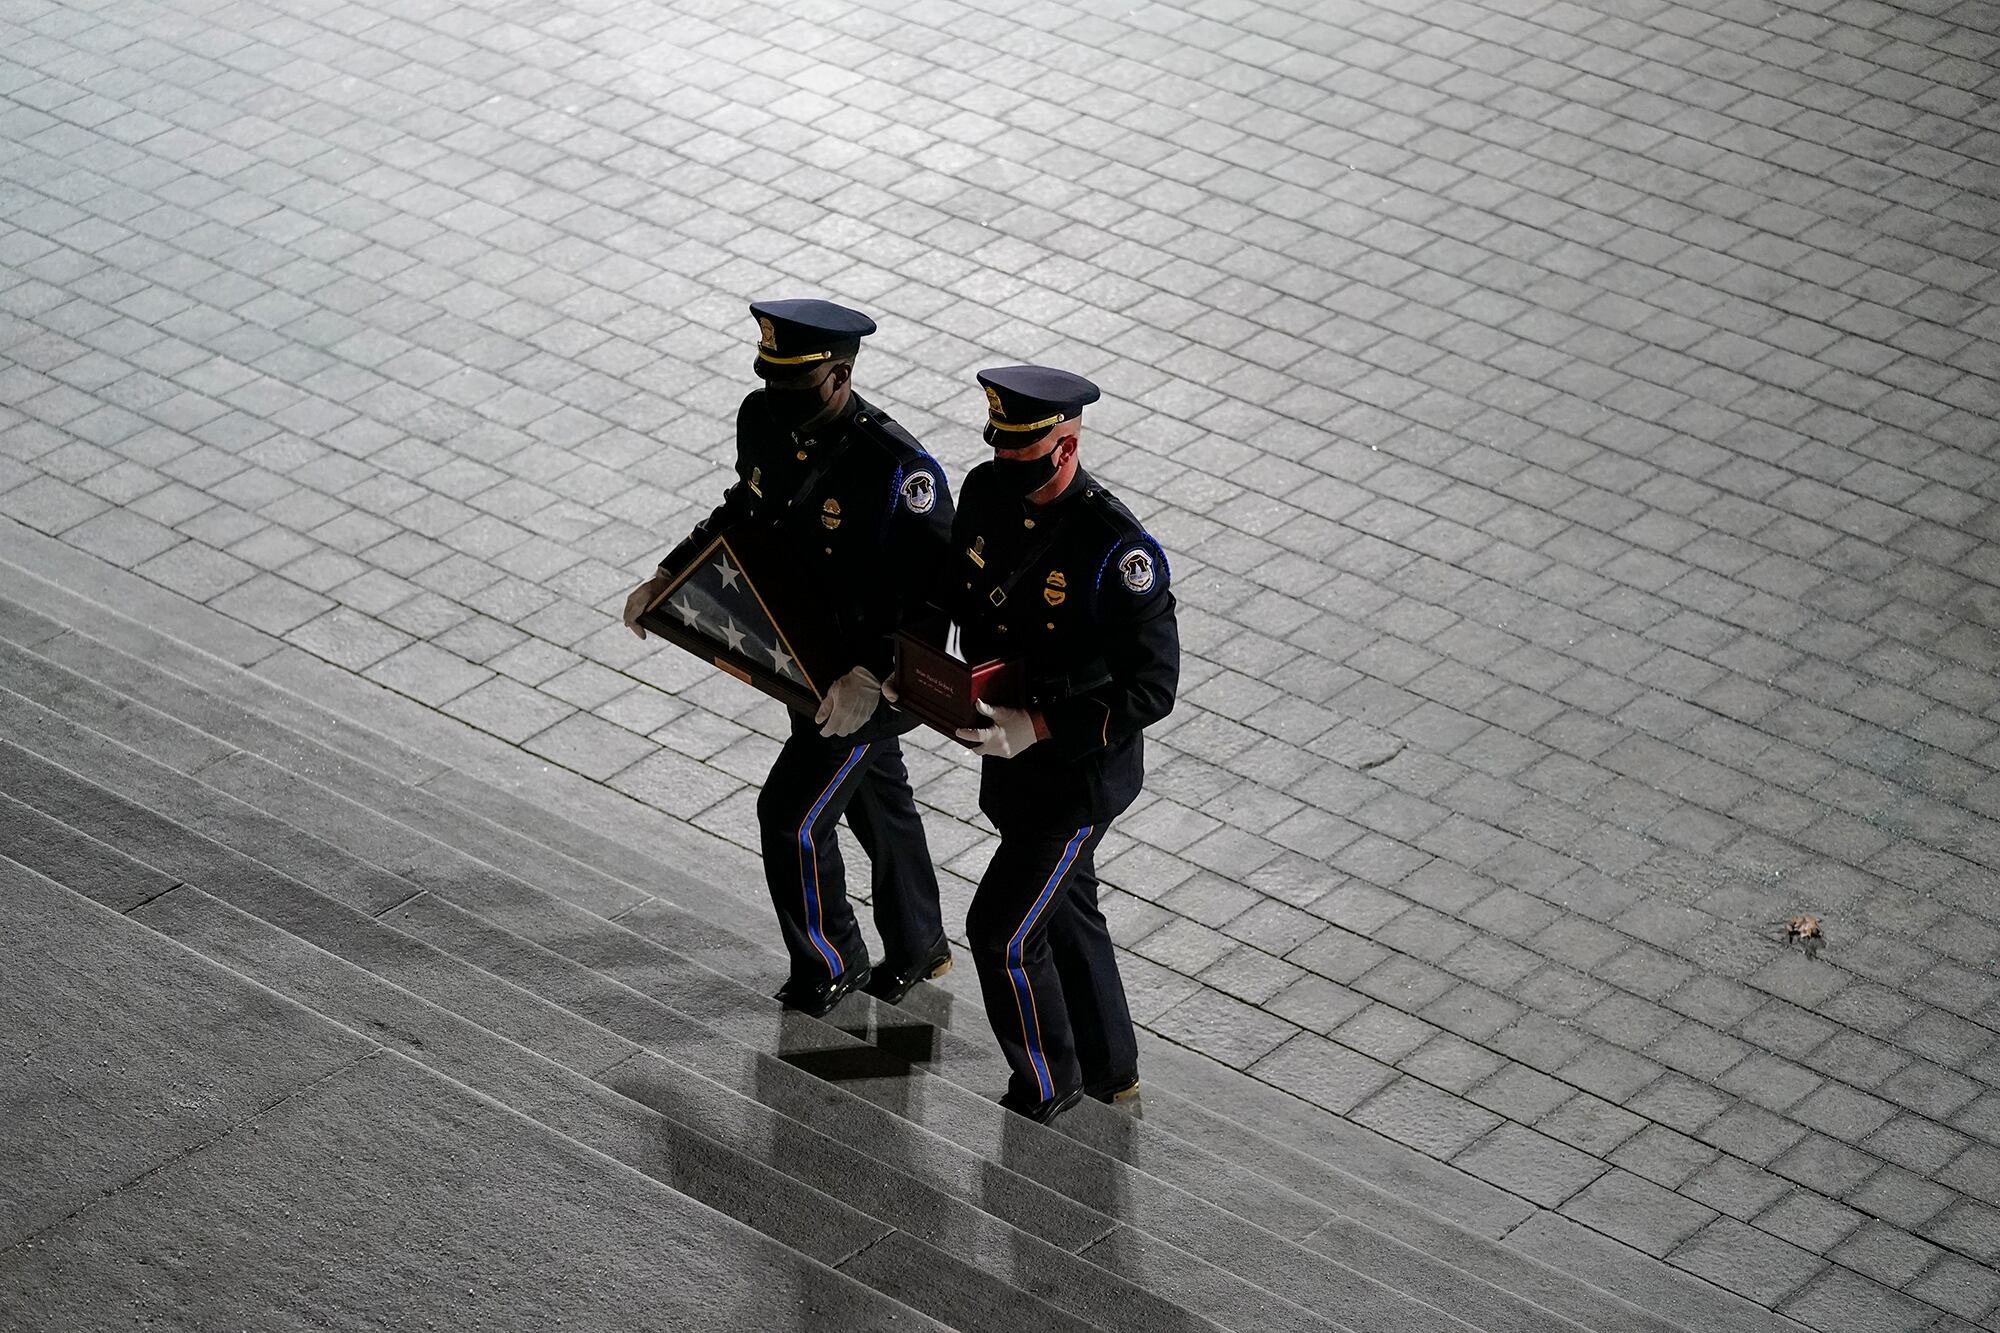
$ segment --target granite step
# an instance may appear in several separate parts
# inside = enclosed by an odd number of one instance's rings
[[[1178,1243],[1214,1245],[1220,1233],[1230,1246],[1224,1267],[1313,1309],[1332,1309],[1366,1325],[1504,1330],[1550,1327],[1554,1317],[1409,1250],[1396,1272],[1436,1306],[1408,1300],[1350,1263],[1328,1261],[1326,1249],[1374,1258],[1401,1246],[1245,1174],[1187,1145],[1101,1110],[1107,1134],[1089,1136],[1089,1114],[1065,1121],[1071,1133],[1107,1155],[1082,1164],[1100,1174],[1120,1160],[1130,1164],[1162,1220],[1143,1227],[1156,1233],[1166,1221],[1179,1228]],[[623,996],[606,996],[586,963],[643,991],[665,983],[664,998],[686,1013],[734,1012],[743,1028],[731,1034],[755,1044],[768,1038],[773,1012],[768,1001],[653,945],[632,958],[638,938],[484,869],[452,865],[436,844],[393,855],[411,878],[399,879],[356,861],[341,870],[341,885],[385,919],[555,1000],[561,1007],[606,1021],[588,1006],[622,1007]],[[130,739],[199,772],[221,766],[205,737],[124,696],[111,696],[52,663],[13,661],[9,676],[50,701],[85,711]],[[271,816],[239,816],[233,843],[298,874],[301,857],[323,873],[329,850]],[[294,792],[295,804],[326,835],[371,841],[363,810],[335,808],[337,796]],[[91,750],[84,740],[14,707],[23,730],[36,730],[49,752],[71,758]],[[1141,1173],[1157,1172],[1240,1215],[1201,1219],[1198,1201]],[[558,939],[572,971],[554,965],[556,955],[534,958],[516,931]],[[264,791],[306,781],[249,758]],[[185,799],[161,796],[169,782],[148,777],[149,800],[179,799],[178,818],[203,818]],[[1037,1164],[1046,1184],[1075,1187],[1076,1169]],[[908,1098],[901,1069],[878,1094],[900,1103]],[[965,1064],[979,1057],[962,1038],[945,1038]],[[137,780],[116,756],[99,758],[125,782]],[[988,1121],[1006,1118],[981,1097],[975,1103]],[[402,891],[412,883],[430,892],[413,898]],[[459,896],[458,907],[441,907],[439,896]],[[1287,1243],[1314,1236],[1312,1250]],[[940,1051],[932,1051],[929,1068],[938,1071]],[[624,975],[636,962],[639,978]]]
[[[131,1323],[231,1329],[307,1321],[318,1327],[361,1328],[386,1299],[405,1326],[626,1330],[636,1309],[668,1327],[719,1330],[822,1322],[886,1332],[946,1327],[598,1152],[567,1138],[8,859],[0,858],[0,933],[9,943],[0,982],[0,1099],[15,1110],[0,1141],[0,1172],[10,1183],[0,1210],[0,1329],[98,1328],[111,1308]]]
[[[1415,1265],[1413,1287],[1446,1309],[1483,1310],[1489,1303],[1488,1284],[1586,1327],[1656,1333],[1679,1326],[1481,1236],[1457,1222],[1512,1227],[1535,1211],[1514,1197],[1419,1157],[1416,1163],[1436,1170],[1421,1181],[1459,1220],[1447,1221],[1322,1160],[1216,1115],[1149,1082],[1148,1101],[1154,1121],[1179,1125],[1209,1148],[1227,1145],[1232,1162],[1300,1190],[1347,1219],[1324,1227],[1308,1242],[1360,1268],[1409,1269],[1413,1247],[1478,1280],[1425,1288],[1423,1264]],[[357,798],[439,831],[438,801],[417,810],[396,794],[409,788],[347,756],[303,750],[300,737],[273,723],[227,708],[172,676],[49,621],[17,615],[0,620],[1,632],[173,711],[178,716],[305,765],[316,777],[338,772],[341,785]],[[624,912],[621,921],[643,934],[691,949],[705,964],[762,988],[774,984],[783,966],[774,955],[667,903],[649,899]],[[1738,1316],[1757,1310],[1744,1304],[1715,1291],[1722,1314]],[[1706,1298],[1705,1283],[1673,1273],[1694,1291],[1673,1294]],[[474,832],[470,840],[476,856],[491,850]],[[557,870],[574,874],[580,862],[567,856]],[[988,1062],[989,1077],[1004,1077],[997,1063]],[[255,768],[236,755],[223,763]],[[514,827],[534,827],[514,811]],[[1395,1144],[1393,1156],[1415,1156]]]
[[[1122,1289],[1097,1260],[1114,1256],[1170,1302],[1118,1299],[1108,1314],[1129,1315],[1149,1327],[1200,1327],[1173,1306],[1210,1307],[1229,1328],[1332,1332],[1351,1325],[1315,1316],[1213,1265],[1032,1184],[998,1160],[939,1140],[879,1104],[872,1104],[816,1076],[826,1044],[812,1021],[768,1013],[774,1033],[770,1051],[752,1050],[571,964],[573,981],[596,989],[588,1018],[536,997],[221,845],[190,831],[175,819],[126,800],[45,759],[0,740],[0,785],[49,817],[106,838],[181,883],[191,883],[290,934],[335,954],[584,1074],[619,1071],[608,1086],[670,1115],[686,1070],[710,1076],[884,1165],[943,1182],[991,1213],[1011,1213],[1051,1233],[1084,1258],[1076,1300],[1098,1302]],[[564,961],[424,894],[422,920],[477,933],[492,947],[549,965]],[[1035,1153],[1014,1140],[1022,1133],[1060,1143],[1049,1132],[981,1104],[989,1118],[1005,1123],[1010,1155]],[[879,1102],[910,1102],[907,1092],[887,1091],[897,1078],[873,1069]],[[626,1062],[635,1044],[664,1059],[676,1072]],[[70,749],[90,749],[90,735],[71,728]],[[128,751],[120,761],[129,769],[158,768]],[[592,1018],[635,1029],[628,1041]],[[855,1052],[874,1051],[845,1034],[832,1033]],[[806,1030],[793,1042],[782,1041],[787,1027]],[[1107,1327],[1137,1327],[1126,1319],[1107,1318]],[[1373,1327],[1426,1327],[1422,1321]],[[1036,1272],[1044,1284],[1059,1270]]]
[[[12,857],[110,906],[144,894],[132,918],[340,1023],[810,1255],[958,1328],[1163,1329],[1195,1333],[1217,1327],[1159,1301],[1076,1258],[1070,1250],[1101,1230],[1090,1218],[1062,1218],[1052,1240],[1020,1231],[654,1054],[634,1047],[591,1077],[545,1058],[188,884],[181,884],[64,825],[0,796],[0,856]],[[613,1080],[654,1092],[647,1106],[610,1089]],[[1087,1317],[1050,1305],[1039,1293],[1091,1307]],[[915,1262],[890,1263],[908,1250]]]
[[[811,1056],[815,1046],[763,1056],[681,1024],[642,1046],[501,980],[61,768],[0,741],[0,786],[30,792],[30,805],[0,796],[0,855],[20,856],[103,887],[110,903],[138,900],[133,916],[281,989],[424,1062],[448,1061],[450,1074],[539,1120],[647,1171],[672,1169],[676,1186],[805,1251],[868,1254],[866,1279],[961,1328],[1019,1327],[1202,1330],[1213,1326],[1076,1256],[1112,1224],[1051,1194],[904,1132],[901,1152],[869,1157],[811,1127],[846,1113],[784,1056]],[[942,1175],[978,1186],[987,1212],[921,1177]],[[1290,1318],[1252,1327],[1338,1329],[1307,1318]],[[920,1236],[908,1263],[888,1262]],[[998,1213],[1021,1216],[1034,1230],[1012,1227]],[[648,1023],[677,1020],[651,1007]],[[892,1229],[910,1233],[885,1250]],[[663,1134],[679,1145],[663,1157]],[[1088,1320],[1057,1303],[1083,1307]]]
[[[235,706],[244,717],[273,721],[334,755],[452,800],[460,818],[473,813],[510,854],[555,852],[588,861],[648,892],[690,897],[723,923],[757,937],[768,927],[769,906],[756,880],[754,855],[588,779],[535,759],[507,743],[299,651],[213,611],[0,516],[0,595],[48,625],[67,627]],[[537,837],[515,841],[505,838],[519,819],[536,828]],[[566,812],[588,815],[587,827],[566,817]]]

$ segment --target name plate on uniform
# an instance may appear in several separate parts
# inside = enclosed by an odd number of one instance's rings
[[[680,571],[638,619],[641,626],[803,713],[813,714],[832,681],[838,642],[838,632],[822,591],[802,585],[796,572],[802,567],[776,535],[760,525],[744,527],[714,538]]]
[[[976,702],[1019,705],[1022,697],[1022,680],[1019,662],[999,659],[969,664],[946,649],[945,640],[949,625],[941,617],[914,622],[897,633],[895,681],[899,697],[896,706],[909,712],[936,729],[953,736],[959,728],[979,729],[993,726],[992,720],[977,710]]]

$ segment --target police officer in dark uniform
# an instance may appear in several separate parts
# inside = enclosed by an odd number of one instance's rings
[[[965,477],[953,530],[944,606],[960,629],[964,660],[1019,659],[1027,691],[1021,707],[979,705],[992,726],[958,733],[982,755],[980,805],[1002,839],[972,901],[966,928],[989,1019],[1013,1071],[1003,1105],[1045,1123],[1087,1093],[1108,1102],[1137,1091],[1136,1040],[1106,923],[1098,905],[1094,855],[1111,821],[1133,803],[1143,782],[1142,729],[1171,712],[1179,678],[1179,643],[1167,558],[1130,511],[1078,465],[1081,409],[1101,396],[1090,381],[1059,370],[1016,365],[978,373],[991,409],[985,436],[995,455]]]
[[[769,523],[787,540],[833,607],[850,669],[832,683],[813,719],[799,713],[761,791],[757,807],[766,877],[792,967],[778,998],[787,1006],[821,1016],[859,986],[891,1001],[952,964],[942,926],[937,880],[898,741],[915,721],[885,705],[879,683],[891,670],[893,631],[915,604],[947,551],[953,503],[943,470],[908,433],[852,389],[850,374],[860,341],[877,327],[866,315],[820,299],[752,303],[760,334],[754,370],[766,384],[745,398],[737,414],[736,478],[717,508],[660,562],[659,572],[627,597],[625,622],[644,638],[635,620],[711,537],[744,524]],[[887,957],[873,969],[849,900],[835,826],[843,814],[872,863],[874,917]]]

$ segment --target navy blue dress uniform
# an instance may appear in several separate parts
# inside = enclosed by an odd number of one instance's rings
[[[968,915],[967,932],[990,1022],[1013,1071],[1002,1103],[1040,1120],[1050,1119],[1086,1092],[1105,1100],[1137,1086],[1137,1045],[1109,934],[1099,905],[1094,855],[1110,824],[1138,796],[1143,778],[1143,729],[1171,712],[1179,680],[1179,644],[1168,562],[1160,547],[1125,506],[1080,467],[1056,488],[1075,446],[1056,430],[1100,394],[1082,377],[1040,367],[1010,367],[980,372],[990,408],[986,438],[998,452],[964,479],[951,537],[950,566],[941,601],[960,628],[964,659],[1018,658],[1024,665],[1024,708],[1000,711],[994,731],[1012,730],[1013,744],[984,745],[979,804],[1000,833],[1000,844],[980,883]],[[1013,455],[1053,436],[1050,448],[1030,458]]]
[[[894,629],[917,604],[947,548],[954,503],[942,469],[906,430],[851,390],[836,411],[831,406],[861,339],[876,330],[868,316],[822,300],[784,300],[752,304],[760,335],[754,370],[767,384],[744,399],[737,414],[736,478],[713,513],[661,562],[661,571],[675,571],[714,535],[745,523],[769,523],[782,534],[830,600],[853,671],[831,689],[817,719],[798,714],[761,791],[757,806],[767,883],[790,960],[790,977],[778,997],[789,1006],[821,1015],[857,986],[892,1000],[951,964],[941,920],[937,881],[898,740],[915,722],[882,701],[877,683],[892,670]],[[848,898],[835,827],[843,815],[871,861],[874,917],[886,956],[874,969]],[[820,726],[838,701],[846,724]]]

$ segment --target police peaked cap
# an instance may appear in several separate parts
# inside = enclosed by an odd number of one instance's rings
[[[978,371],[976,378],[985,389],[989,406],[989,421],[984,436],[989,444],[1002,448],[1022,448],[1034,442],[1052,426],[1079,415],[1084,406],[1101,398],[1099,387],[1081,376],[1048,367],[1020,365]]]
[[[756,319],[760,333],[755,370],[764,379],[783,379],[807,373],[822,363],[855,353],[862,338],[877,331],[874,320],[857,311],[819,299],[789,299],[752,303],[749,308]]]

